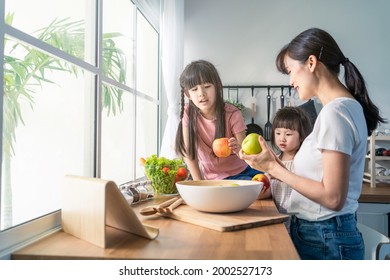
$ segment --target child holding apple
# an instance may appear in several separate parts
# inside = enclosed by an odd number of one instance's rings
[[[239,158],[237,154],[241,148],[241,144],[246,135],[246,126],[240,110],[234,106],[224,102],[223,95],[223,88],[221,80],[217,70],[213,64],[204,60],[199,60],[193,62],[186,66],[180,77],[181,95],[181,104],[180,121],[177,132],[176,139],[176,152],[183,156],[193,180],[237,179],[250,180],[257,174],[262,173],[251,168],[247,163]],[[189,99],[188,104],[185,104],[185,96]],[[213,151],[213,144],[216,152]]]
[[[286,169],[268,146],[263,138],[259,137],[262,152],[255,155],[246,155],[240,152],[240,157],[253,167],[264,171],[293,188],[290,198],[289,212],[294,214],[291,218],[290,235],[301,259],[364,259],[364,242],[357,226],[356,213],[362,186],[368,136],[374,131],[380,122],[387,122],[379,115],[379,110],[372,102],[368,94],[364,79],[355,65],[345,56],[332,36],[326,31],[316,28],[311,28],[301,33],[281,49],[276,59],[276,64],[279,71],[289,75],[291,84],[298,93],[301,100],[307,100],[314,97],[319,99],[323,106],[314,124],[312,132],[306,137],[294,158],[294,172]],[[341,65],[344,69],[344,84],[339,78]]]
[[[277,155],[281,162],[287,170],[294,171],[293,164],[293,160],[301,145],[304,139],[309,135],[312,130],[312,125],[309,115],[301,109],[297,107],[284,107],[276,112],[272,125],[272,132],[270,140],[272,147],[279,152]],[[287,213],[290,201],[290,197],[292,190],[290,186],[284,182],[277,179],[271,178],[270,188],[263,193],[260,199],[272,197],[280,213]],[[285,224],[289,232],[290,224],[290,219]]]

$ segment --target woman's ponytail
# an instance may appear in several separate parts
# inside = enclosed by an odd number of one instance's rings
[[[363,109],[366,121],[368,133],[369,137],[376,128],[379,122],[383,123],[387,121],[380,116],[378,107],[372,102],[369,96],[364,79],[360,72],[357,68],[348,58],[344,58],[343,62],[341,63],[344,67],[344,76],[345,84],[349,91],[354,97],[361,105]]]

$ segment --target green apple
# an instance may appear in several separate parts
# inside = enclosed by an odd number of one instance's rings
[[[246,136],[242,143],[242,149],[244,153],[248,155],[253,154],[257,154],[261,152],[262,151],[258,138],[260,135],[256,133],[250,133],[250,134]]]

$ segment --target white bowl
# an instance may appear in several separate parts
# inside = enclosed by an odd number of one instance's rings
[[[200,180],[198,181],[185,181],[177,182],[176,185],[180,195],[187,205],[198,210],[206,212],[220,213],[237,212],[248,208],[257,198],[263,186],[263,182],[244,180]]]

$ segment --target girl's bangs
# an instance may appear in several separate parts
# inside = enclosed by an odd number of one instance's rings
[[[298,131],[299,125],[299,123],[295,120],[290,118],[288,119],[280,120],[275,123],[275,127],[278,127],[287,129],[294,130]]]
[[[184,84],[185,88],[190,89],[198,85],[206,83],[210,83],[215,84],[213,81],[212,77],[212,73],[209,72],[207,68],[199,67],[194,67],[188,71],[186,77],[185,75]]]

